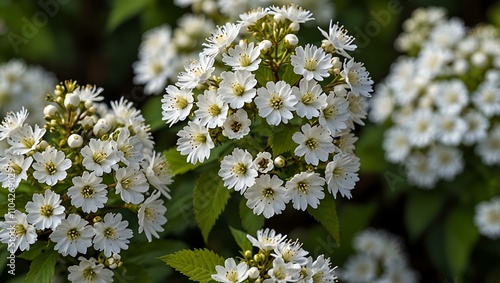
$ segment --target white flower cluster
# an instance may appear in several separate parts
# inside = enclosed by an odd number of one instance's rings
[[[181,7],[191,6],[194,13],[183,14],[178,20],[175,28],[166,24],[153,28],[145,33],[138,53],[138,60],[133,65],[135,75],[134,84],[145,84],[144,93],[149,94],[158,94],[163,91],[168,82],[175,81],[178,72],[184,69],[185,62],[191,58],[196,57],[201,50],[201,44],[205,38],[209,36],[214,27],[227,21],[233,22],[239,19],[239,15],[249,10],[265,5],[284,5],[291,1],[275,0],[259,0],[255,1],[237,0],[187,0],[177,0],[173,3]],[[315,12],[318,22],[326,25],[335,12],[332,2],[328,0],[322,0],[312,1],[300,0],[293,3]]]
[[[188,120],[187,125],[178,132],[177,150],[193,164],[207,160],[216,145],[230,144],[222,160],[218,174],[223,179],[225,187],[240,192],[247,200],[247,205],[256,214],[262,214],[267,218],[282,212],[291,200],[295,209],[304,210],[309,206],[316,208],[325,195],[323,189],[326,183],[329,192],[336,197],[338,191],[343,197],[352,198],[351,191],[358,180],[359,160],[353,153],[355,138],[352,132],[355,123],[363,125],[362,119],[367,115],[365,98],[370,96],[373,82],[362,63],[356,62],[345,52],[354,50],[353,38],[340,25],[331,23],[327,32],[319,29],[325,38],[321,47],[308,44],[300,47],[296,33],[302,23],[312,20],[312,13],[297,6],[260,8],[241,15],[238,24],[228,23],[217,28],[204,44],[205,48],[196,60],[192,60],[178,76],[178,82],[174,85],[169,85],[162,100],[163,118],[170,126],[180,121]],[[286,149],[276,153],[281,143],[291,145]],[[343,63],[335,53],[344,55]],[[278,132],[285,133],[279,137]]]
[[[480,234],[492,239],[498,239],[500,236],[500,197],[496,197],[488,201],[479,202],[476,206],[475,211],[474,221],[479,230]]]
[[[27,109],[30,113],[27,122],[31,124],[37,124],[41,126],[45,123],[40,105],[45,103],[45,95],[51,92],[54,86],[57,82],[55,76],[39,66],[33,66],[27,65],[24,61],[17,59],[11,59],[10,61],[0,64],[0,117],[5,116],[10,111],[19,111],[23,107]]]
[[[334,271],[337,267],[331,267],[330,258],[326,258],[322,254],[315,259],[311,256],[308,256],[309,252],[304,250],[301,243],[297,241],[287,240],[287,236],[276,233],[274,229],[257,230],[257,238],[247,235],[253,246],[259,248],[258,253],[254,254],[250,250],[241,252],[245,257],[237,264],[235,258],[227,258],[223,267],[218,265],[215,268],[217,273],[212,275],[212,279],[218,282],[227,283],[254,282],[270,283],[279,282],[283,283],[290,282],[334,282],[337,278]]]
[[[496,121],[500,113],[500,36],[498,30],[488,25],[482,25],[468,30],[459,19],[444,20],[442,10],[431,9],[413,14],[419,18],[432,18],[430,27],[416,57],[403,56],[394,63],[386,80],[377,86],[376,94],[371,101],[370,120],[379,123],[389,120],[390,128],[385,133],[383,145],[388,161],[402,164],[406,167],[409,181],[421,187],[432,188],[441,179],[450,180],[463,171],[464,163],[462,153],[463,147],[473,147],[485,165],[500,165],[500,125]],[[412,17],[406,25],[414,26],[417,19]]]
[[[357,234],[353,240],[353,244],[356,254],[349,257],[343,268],[339,268],[338,273],[338,277],[344,282],[369,283],[395,283],[400,282],[411,283],[418,282],[418,274],[408,266],[407,256],[404,253],[403,245],[397,237],[383,230],[367,229]]]
[[[9,148],[0,154],[0,183],[18,198],[31,199],[24,204],[17,202],[15,207],[10,207],[0,226],[0,242],[9,244],[9,249],[13,254],[17,250],[26,251],[38,240],[43,241],[47,240],[62,257],[74,258],[78,255],[100,258],[106,262],[98,262],[92,259],[81,259],[79,265],[68,268],[70,274],[68,278],[73,282],[81,282],[82,275],[89,282],[109,282],[113,273],[106,268],[115,268],[120,265],[119,251],[128,249],[133,232],[128,223],[117,209],[128,209],[138,214],[138,233],[144,233],[150,242],[153,236],[158,238],[167,220],[165,216],[166,208],[161,197],[170,198],[168,185],[172,183],[172,175],[165,157],[153,150],[153,142],[150,130],[140,111],[134,108],[132,103],[123,99],[111,103],[111,109],[99,102],[104,99],[100,94],[104,89],[93,86],[78,86],[75,82],[68,81],[56,87],[55,95],[48,95],[49,104],[44,108],[46,123],[43,128],[25,123],[29,113],[24,109],[16,113],[9,113],[0,124],[0,139],[8,142]],[[13,237],[16,244],[11,245]]]

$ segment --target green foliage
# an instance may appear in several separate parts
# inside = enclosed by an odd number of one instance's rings
[[[202,163],[200,163],[192,164],[186,161],[186,156],[182,155],[177,151],[175,147],[163,152],[165,156],[169,163],[171,170],[174,175],[183,174],[198,167],[202,165]]]
[[[255,234],[257,230],[259,230],[263,228],[264,227],[265,219],[262,215],[255,215],[251,209],[247,207],[245,198],[241,198],[241,200],[239,204],[239,212],[241,220],[242,225],[246,232],[250,234]]]
[[[121,268],[117,270],[114,274],[114,282],[130,283],[139,281],[142,283],[152,283],[151,278],[147,274],[146,269],[140,265],[132,263],[125,262]]]
[[[36,256],[31,263],[29,271],[26,276],[26,283],[51,283],[55,272],[55,266],[59,257],[58,252],[53,249],[49,249],[44,252]]]
[[[164,226],[164,234],[180,233],[189,227],[193,227],[197,224],[194,219],[193,208],[193,196],[192,189],[195,185],[195,178],[175,178],[174,182],[176,184],[171,193],[172,199],[166,202],[167,211],[166,214],[167,222]]]
[[[118,26],[127,20],[143,11],[152,0],[114,0],[112,9],[110,15],[106,24],[106,31],[110,32],[114,31]]]
[[[359,139],[356,143],[356,154],[360,159],[360,170],[364,172],[382,172],[387,171],[388,167],[384,157],[384,153],[382,149],[382,144],[383,136],[385,129],[375,125],[371,124],[367,124],[363,129],[360,135]],[[386,173],[386,178],[388,177]]]
[[[213,173],[215,170],[205,170],[198,179],[193,194],[193,205],[195,217],[203,236],[205,242],[207,242],[209,233],[219,216],[223,211],[230,196],[230,190],[224,187],[222,180],[218,175]]]
[[[22,258],[31,261],[35,259],[39,255],[47,250],[49,250],[53,249],[54,244],[49,245],[49,243],[44,241],[38,241],[31,245],[29,250],[23,252],[17,257]]]
[[[255,77],[258,83],[258,85],[263,86],[265,86],[267,82],[271,82],[274,81],[273,75],[270,69],[261,65],[258,70],[255,71]]]
[[[252,245],[250,241],[249,241],[247,237],[247,233],[244,232],[240,230],[234,228],[230,226],[230,228],[229,226],[232,235],[239,247],[244,251],[250,250],[252,249]]]
[[[273,134],[269,140],[269,145],[272,148],[274,156],[277,156],[283,153],[291,151],[295,149],[297,145],[292,139],[293,134],[301,129],[297,126],[290,126],[285,127],[275,127],[273,130]]]
[[[303,76],[299,75],[295,74],[295,73],[293,70],[294,67],[292,65],[288,64],[284,67],[284,71],[285,70],[282,76],[282,80],[286,81],[287,82],[291,85],[293,86],[298,83],[300,79]]]
[[[409,198],[405,208],[405,222],[410,238],[414,241],[419,238],[422,234],[429,226],[441,210],[444,202],[445,202],[445,197],[442,193],[435,191],[430,191],[422,192],[418,191],[411,194],[411,197]]]
[[[340,245],[339,224],[334,200],[327,194],[324,199],[322,199],[317,209],[313,209],[310,207],[307,208],[308,213],[315,219],[323,225],[334,239],[338,245]]]
[[[168,265],[172,267],[176,270],[189,277],[189,279],[195,281],[203,283],[206,282],[214,282],[211,277],[211,275],[216,273],[215,268],[216,265],[224,265],[224,258],[209,250],[205,249],[202,250],[198,249],[193,250],[183,250],[170,255],[166,255],[159,258],[162,260]]]
[[[159,96],[154,96],[148,99],[142,108],[142,112],[144,119],[145,117],[146,124],[149,124],[152,132],[159,130],[166,127],[165,121],[162,120],[162,116],[161,103],[162,95],[157,95]]]
[[[449,214],[444,225],[444,232],[445,240],[444,242],[446,255],[450,270],[453,276],[460,278],[464,275],[465,270],[469,262],[470,256],[473,249],[479,236],[478,231],[473,221],[474,213],[474,209],[471,207],[455,207]]]

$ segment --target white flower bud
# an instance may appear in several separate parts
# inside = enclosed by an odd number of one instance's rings
[[[347,96],[347,91],[345,87],[341,85],[338,85],[334,87],[333,91],[337,97],[343,97]]]
[[[261,51],[265,51],[269,50],[272,46],[272,45],[271,41],[267,40],[264,40],[259,43],[259,47]]]
[[[452,66],[453,70],[456,74],[462,75],[466,73],[468,71],[469,67],[469,66],[467,61],[463,59],[459,59],[454,62]]]
[[[284,157],[280,155],[281,156],[276,157],[274,160],[274,165],[279,168],[281,168],[285,166],[285,161],[286,161]]]
[[[299,23],[294,21],[295,22],[292,22],[289,26],[291,31],[295,31],[295,32],[300,30],[300,25]]]
[[[294,34],[288,34],[285,36],[285,40],[286,44],[293,46],[296,46],[298,43],[298,37]]]
[[[341,62],[339,57],[332,57],[331,62],[333,66],[332,67],[333,69],[338,68],[339,70],[342,66],[342,62]]]
[[[86,100],[84,104],[86,109],[87,109],[91,108],[94,104],[93,105],[93,101],[89,100]]]
[[[260,275],[260,273],[257,267],[250,267],[252,268],[248,269],[247,274],[250,279],[257,279]]]
[[[71,94],[67,94],[64,100],[64,106],[69,109],[70,108],[74,108],[75,110],[78,106],[80,102],[80,98],[77,94],[73,93],[69,93]]]
[[[83,127],[84,129],[88,129],[92,128],[95,123],[93,118],[90,116],[86,116],[79,122]]]
[[[48,105],[44,108],[43,113],[45,116],[54,117],[57,112],[57,107],[51,104],[49,105]]]
[[[282,14],[278,13],[274,15],[274,19],[277,23],[281,23],[285,21],[286,19],[286,17]]]
[[[80,135],[76,134],[73,134],[69,136],[67,142],[69,146],[69,147],[74,148],[80,147],[83,143],[83,139]]]
[[[483,67],[487,64],[488,60],[487,56],[483,52],[479,52],[479,51],[472,54],[471,59],[472,64],[476,66],[477,67]]]
[[[106,119],[100,118],[94,126],[93,131],[94,135],[99,136],[100,136],[108,132],[111,128],[111,126]]]

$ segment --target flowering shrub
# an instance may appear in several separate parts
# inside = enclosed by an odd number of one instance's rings
[[[205,238],[229,199],[231,190],[243,195],[241,210],[251,209],[255,215],[263,215],[266,219],[282,213],[289,202],[298,210],[307,210],[322,223],[332,228],[333,218],[314,211],[322,204],[330,211],[335,210],[331,195],[352,198],[351,192],[358,180],[359,160],[354,154],[355,137],[352,131],[365,117],[365,98],[370,96],[372,81],[363,64],[355,61],[348,53],[356,48],[351,37],[340,25],[331,23],[326,31],[319,29],[324,38],[321,48],[311,44],[299,45],[298,33],[301,24],[313,20],[312,13],[297,6],[260,8],[241,15],[238,24],[228,23],[218,27],[204,44],[205,48],[197,58],[186,64],[185,70],[179,73],[177,84],[168,86],[162,100],[163,120],[171,126],[184,121],[184,127],[177,132],[177,147],[166,153],[175,173],[185,172],[200,166],[206,168],[197,182],[194,197],[195,216]]]
[[[122,276],[134,276],[133,272],[122,266],[121,252],[128,249],[136,233],[143,233],[149,242],[163,230],[162,225],[166,224],[164,198],[170,198],[168,185],[172,183],[171,172],[164,156],[154,151],[151,133],[140,111],[133,107],[132,103],[123,99],[111,103],[111,109],[101,102],[103,89],[92,86],[78,86],[75,82],[67,81],[56,86],[55,94],[46,96],[49,103],[43,110],[46,122],[43,127],[33,126],[25,122],[29,114],[26,109],[13,113],[9,112],[0,125],[0,139],[8,142],[10,148],[0,153],[0,180],[2,187],[9,190],[8,203],[2,205],[4,221],[0,222],[0,241],[7,244],[9,253],[23,252],[18,256],[33,261],[26,282],[49,282],[54,275],[56,263],[61,261],[69,273],[66,277],[72,282],[112,282],[115,274],[120,282],[126,281]],[[127,211],[136,215],[138,231],[134,232],[128,220]]]
[[[307,255],[310,253],[302,248],[302,244],[297,240],[286,239],[287,235],[278,234],[275,230],[266,228],[257,232],[257,238],[235,229],[232,232],[241,249],[242,257],[224,259],[218,255],[208,250],[185,250],[162,257],[165,262],[189,277],[192,281],[205,282],[212,280],[223,283],[246,282],[260,282],[264,283],[281,282],[334,282],[337,278],[335,272],[336,267],[331,266],[330,258],[321,255],[316,258]],[[258,252],[254,254],[253,247],[258,248]]]

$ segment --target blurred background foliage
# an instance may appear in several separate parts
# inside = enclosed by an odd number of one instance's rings
[[[351,200],[338,199],[336,203],[340,229],[340,245],[315,221],[306,214],[291,210],[266,221],[265,225],[300,240],[313,255],[325,253],[332,257],[334,264],[341,265],[353,251],[351,240],[356,233],[367,227],[381,228],[400,235],[407,246],[411,265],[421,276],[422,282],[500,282],[500,242],[479,237],[472,222],[471,211],[463,208],[447,209],[458,195],[457,187],[485,185],[485,180],[472,179],[467,184],[445,183],[435,190],[427,191],[408,186],[402,169],[385,161],[381,144],[384,129],[368,123],[359,130],[356,154],[361,158],[361,175]],[[166,150],[175,144],[175,128],[170,130],[162,125],[159,98],[144,95],[142,87],[133,85],[132,63],[137,60],[142,34],[153,27],[166,23],[174,27],[178,18],[191,9],[176,7],[171,1],[149,0],[41,0],[37,1],[19,0],[0,0],[0,64],[14,58],[21,58],[30,64],[38,64],[54,73],[59,80],[74,79],[81,83],[88,83],[103,87],[105,95],[109,100],[123,96],[142,108],[147,119],[154,129],[158,150]],[[376,84],[386,76],[392,63],[398,55],[392,44],[401,30],[401,24],[415,8],[433,5],[447,8],[448,15],[462,18],[468,27],[486,21],[500,26],[500,5],[497,1],[445,0],[440,1],[422,0],[403,1],[391,0],[370,0],[358,1],[334,0],[335,14],[331,17],[345,26],[357,39],[358,49],[355,54],[356,61],[364,62]],[[237,249],[226,225],[240,226],[237,204],[227,207],[205,244],[196,225],[192,211],[192,190],[195,180],[201,172],[194,170],[177,178],[172,188],[172,200],[167,203],[169,221],[163,234],[167,240],[141,248],[142,260],[146,262],[152,282],[159,282],[167,276],[174,282],[185,282],[186,278],[172,272],[161,262],[151,263],[153,258],[184,247],[197,248],[207,246],[223,256],[232,256]],[[307,41],[320,42],[319,32],[304,33]],[[493,186],[498,186],[498,177],[489,176]],[[123,257],[137,257],[136,251],[131,251]],[[468,164],[466,169],[477,170],[476,164]]]

